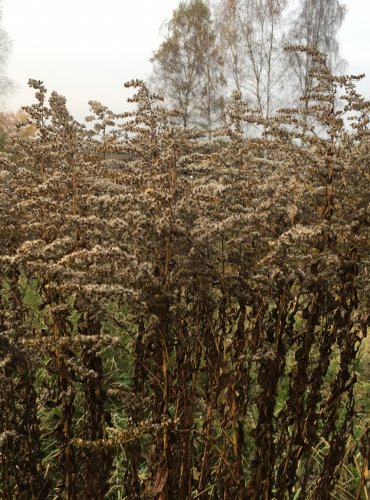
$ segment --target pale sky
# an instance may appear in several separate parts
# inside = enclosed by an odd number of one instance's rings
[[[7,74],[17,86],[8,102],[8,109],[14,111],[33,102],[33,95],[27,86],[28,77],[42,80],[49,91],[55,90],[66,97],[69,110],[79,121],[89,114],[87,101],[98,100],[116,112],[127,110],[126,99],[132,92],[123,88],[123,83],[133,78],[147,79],[151,71],[150,57],[161,41],[160,28],[164,21],[169,20],[173,10],[180,0],[2,0],[3,8],[2,25],[14,43],[7,65]],[[341,54],[348,61],[347,73],[367,73],[367,78],[359,85],[363,94],[370,98],[370,0],[346,0],[347,15],[340,32]]]

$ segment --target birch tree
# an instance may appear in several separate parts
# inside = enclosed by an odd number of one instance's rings
[[[276,98],[279,94],[285,69],[283,65],[282,50],[282,28],[284,16],[287,5],[287,0],[221,0],[216,6],[220,36],[230,79],[230,84],[254,105],[259,113],[268,118],[276,102]]]
[[[153,64],[153,79],[157,88],[164,96],[169,104],[180,110],[182,114],[182,124],[185,128],[196,125],[201,125],[210,130],[219,120],[223,105],[223,92],[224,80],[222,72],[223,62],[220,51],[216,43],[216,37],[210,10],[208,3],[202,0],[181,1],[167,25],[167,33],[165,39],[153,56],[151,60]]]
[[[11,46],[11,42],[9,37],[6,31],[1,25],[2,17],[1,6],[2,2],[0,1],[0,104],[4,104],[4,99],[10,91],[12,87],[12,83],[10,79],[6,75],[6,63],[10,52]]]
[[[340,69],[344,62],[340,57],[339,52],[339,45],[337,37],[337,33],[343,22],[346,10],[344,5],[338,0],[300,0],[298,7],[292,16],[291,25],[286,38],[287,43],[296,45],[309,46],[318,50],[326,54],[328,59],[328,64],[332,71]],[[292,80],[298,95],[303,95],[306,89],[311,87],[313,78],[310,74],[310,68],[312,64],[312,56],[307,52],[292,51],[288,53],[288,65],[292,76]]]

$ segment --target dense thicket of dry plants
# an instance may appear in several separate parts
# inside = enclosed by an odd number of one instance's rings
[[[65,99],[53,91],[49,100],[42,82],[29,81],[36,92],[36,103],[25,110],[38,133],[32,136],[14,133],[0,162],[0,351],[0,491],[5,499],[87,498],[168,499],[292,499],[361,498],[366,492],[370,454],[367,402],[357,400],[357,354],[369,321],[369,236],[370,150],[369,121],[370,103],[355,92],[355,77],[333,77],[320,54],[312,50],[314,86],[306,91],[304,111],[286,108],[267,120],[247,108],[236,92],[227,108],[227,125],[209,141],[202,130],[183,129],[174,125],[176,113],[165,110],[159,97],[151,94],[142,81],[132,81],[134,112],[116,115],[98,102],[92,102],[88,126],[79,125],[67,112]]]

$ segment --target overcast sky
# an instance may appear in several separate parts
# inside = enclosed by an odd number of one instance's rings
[[[8,108],[13,111],[33,102],[32,93],[27,86],[28,78],[42,79],[49,91],[54,90],[66,96],[69,109],[75,117],[81,120],[88,114],[88,100],[98,100],[117,112],[127,109],[125,102],[128,92],[123,87],[123,83],[133,78],[147,79],[151,70],[150,57],[161,41],[160,28],[164,21],[169,19],[179,0],[3,0],[3,26],[14,43],[8,62],[7,73],[17,86],[8,103]],[[347,0],[347,15],[340,33],[341,51],[348,64],[347,73],[367,73],[367,77],[360,87],[363,94],[370,98],[370,0]]]

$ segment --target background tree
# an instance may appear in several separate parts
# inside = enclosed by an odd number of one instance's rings
[[[205,126],[209,134],[214,127],[222,121],[224,117],[225,95],[225,89],[226,81],[223,72],[224,61],[222,56],[220,47],[216,43],[215,31],[210,17],[206,37],[206,43],[204,47],[203,58],[203,69],[200,75],[199,95],[197,100],[199,113],[198,121],[200,125]]]
[[[9,55],[10,50],[11,46],[11,42],[9,37],[4,29],[1,25],[2,17],[1,7],[2,3],[0,0],[0,105],[4,105],[4,99],[11,89],[12,87],[12,83],[10,79],[6,75],[5,68],[6,70],[6,62]]]
[[[280,88],[282,84],[282,77],[285,72],[282,55],[283,21],[287,5],[287,0],[221,0],[215,7],[217,14],[220,37],[231,85],[252,102],[258,112],[265,116],[269,116],[274,105],[274,101],[280,93]]]
[[[167,34],[165,40],[153,55],[152,60],[154,67],[154,73],[153,77],[157,88],[167,99],[170,104],[180,110],[182,114],[182,123],[185,128],[191,125],[203,125],[209,130],[219,119],[222,108],[222,101],[224,81],[222,73],[223,64],[220,52],[216,42],[216,37],[210,10],[208,3],[202,0],[181,1],[178,8],[174,10],[173,15],[167,26]]]
[[[221,49],[226,62],[225,67],[225,72],[230,83],[241,95],[243,81],[245,77],[245,54],[242,48],[242,34],[238,28],[239,21],[237,7],[237,0],[223,0],[214,4],[213,8],[215,12],[216,24],[216,28],[219,35]]]
[[[339,52],[339,44],[337,38],[337,33],[343,22],[346,10],[345,6],[338,0],[300,0],[299,5],[292,17],[291,23],[291,27],[287,34],[287,43],[292,44],[312,47],[326,54],[328,58],[328,64],[333,71],[340,69],[344,62],[340,57]],[[312,86],[313,77],[310,73],[310,68],[312,65],[312,57],[308,52],[288,52],[288,62],[292,78],[293,84],[298,95],[304,95],[305,89]],[[308,103],[307,98],[304,102],[306,108]]]

